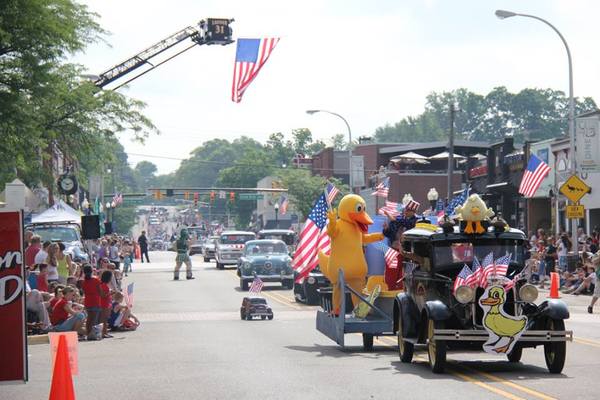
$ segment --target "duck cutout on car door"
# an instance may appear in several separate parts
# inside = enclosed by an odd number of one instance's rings
[[[489,286],[478,301],[484,312],[483,317],[483,325],[490,337],[484,344],[482,349],[488,353],[495,354],[503,353],[507,354],[511,352],[520,337],[526,329],[527,323],[527,317],[523,315],[517,316],[508,315],[502,307],[506,300],[506,293],[504,288],[500,286]]]

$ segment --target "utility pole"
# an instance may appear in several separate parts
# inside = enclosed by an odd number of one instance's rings
[[[448,156],[448,184],[447,197],[449,202],[453,196],[452,183],[453,179],[454,161],[454,127],[455,115],[457,110],[453,101],[453,103],[450,106],[450,129],[449,133]]]

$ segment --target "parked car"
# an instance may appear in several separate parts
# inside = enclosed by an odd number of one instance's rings
[[[317,266],[314,270],[309,273],[307,277],[300,282],[296,282],[297,272],[294,272],[294,297],[297,303],[298,302],[311,305],[315,305],[320,303],[320,296],[318,290],[322,288],[328,287],[331,285],[329,281],[322,273]]]
[[[211,236],[204,240],[204,241],[201,246],[202,255],[203,255],[204,262],[208,262],[212,259],[215,259],[215,254],[216,242],[218,241],[219,237],[220,236]]]
[[[65,222],[59,222],[55,223],[34,223],[26,226],[26,229],[32,230],[37,235],[41,236],[41,242],[47,241],[56,242],[62,242],[65,246],[65,253],[71,255],[75,261],[76,258],[82,262],[87,262],[89,257],[83,246],[80,233],[80,227],[78,224]]]
[[[253,240],[247,242],[242,256],[239,260],[237,273],[240,278],[240,287],[243,291],[248,290],[249,285],[256,276],[264,282],[281,282],[284,288],[293,289],[293,271],[291,265],[291,260],[284,242],[279,240]]]
[[[272,321],[274,315],[272,309],[269,307],[266,299],[262,297],[257,296],[255,297],[244,297],[242,303],[240,310],[240,316],[242,320],[251,320],[255,316],[259,316],[263,320],[267,318]]]
[[[191,226],[187,228],[190,238],[192,242],[189,251],[189,256],[196,254],[202,254],[202,248],[204,241],[203,235],[205,234],[205,230],[200,226]]]
[[[246,242],[255,239],[255,235],[253,232],[245,231],[225,231],[220,236],[216,244],[215,251],[216,269],[224,269],[225,265],[237,265],[240,257],[242,256]]]
[[[296,247],[297,241],[297,236],[295,232],[291,230],[279,229],[266,229],[258,232],[257,237],[259,239],[269,239],[282,240],[287,245],[288,249],[290,255],[293,255]]]

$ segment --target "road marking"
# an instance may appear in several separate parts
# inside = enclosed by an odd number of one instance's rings
[[[278,293],[271,293],[267,291],[261,291],[261,294],[283,305],[294,309],[298,311],[305,311],[305,309],[300,307],[296,305],[288,298]],[[236,272],[232,270],[228,270],[226,271],[236,279],[239,279]]]
[[[587,345],[589,346],[596,347],[600,348],[600,342],[594,340],[577,337],[574,337],[573,340],[574,342]]]
[[[526,400],[523,398],[512,394],[512,393],[496,388],[470,376],[463,374],[453,370],[449,370],[450,373],[466,381],[481,387],[487,390],[512,400]]]
[[[240,320],[240,311],[208,311],[204,312],[186,312],[164,313],[140,313],[135,315],[145,323],[162,322],[187,322],[210,321],[225,321]],[[314,319],[314,312],[306,310],[302,312],[286,310],[276,312],[276,318],[279,320],[303,320]]]

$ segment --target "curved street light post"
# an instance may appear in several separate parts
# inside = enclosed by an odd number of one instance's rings
[[[517,16],[535,19],[547,25],[559,36],[565,47],[567,53],[569,76],[569,104],[568,127],[569,135],[570,169],[571,175],[577,175],[577,164],[575,150],[575,106],[573,90],[573,79],[572,56],[567,42],[559,30],[549,22],[539,17],[533,15],[517,13],[511,11],[501,10],[496,10],[495,15],[500,19],[504,19]],[[577,220],[573,218],[571,227],[572,231],[572,246],[577,255],[578,248],[577,237]],[[557,225],[560,223],[557,219]]]
[[[349,157],[348,165],[349,181],[350,191],[353,192],[352,166],[352,138],[351,129],[349,124],[346,119],[337,113],[325,110],[307,110],[306,113],[310,115],[321,112],[330,114],[342,119],[346,126],[348,131],[348,136],[349,140],[348,147],[348,159]]]

